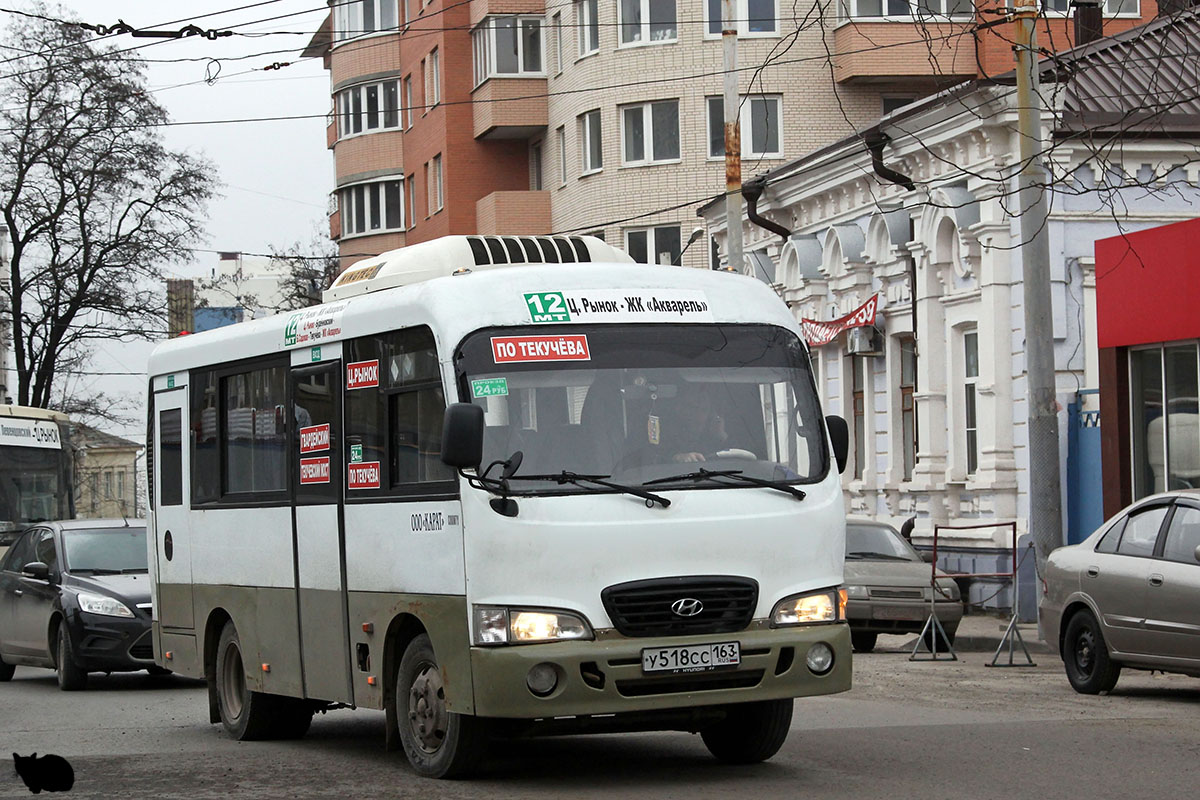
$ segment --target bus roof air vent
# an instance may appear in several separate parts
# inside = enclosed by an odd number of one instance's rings
[[[474,235],[470,236],[448,236],[386,252],[354,263],[341,273],[324,295],[325,302],[451,275],[464,270],[482,270],[512,266],[598,262],[632,263],[632,259],[624,252],[595,237],[587,236],[515,236]]]

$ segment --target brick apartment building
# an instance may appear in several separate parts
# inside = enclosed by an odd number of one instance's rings
[[[446,234],[588,232],[628,250],[636,258],[708,266],[718,257],[711,243],[686,246],[697,222],[694,208],[723,189],[721,0],[353,0],[337,3],[304,52],[323,56],[330,72],[332,107],[327,142],[334,155],[336,184],[329,225],[345,266],[360,258]],[[765,172],[875,122],[882,113],[955,83],[1011,70],[1011,24],[996,24],[995,0],[974,7],[969,0],[839,0],[826,19],[805,17],[811,4],[796,6],[776,0],[738,0],[743,177]],[[1155,17],[1156,0],[1103,0],[1104,33],[1115,33]],[[1065,50],[1074,42],[1067,0],[1048,0],[1038,43],[1046,49]]]

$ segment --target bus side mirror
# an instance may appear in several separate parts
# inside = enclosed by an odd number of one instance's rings
[[[441,458],[444,463],[458,469],[478,468],[482,460],[484,425],[484,412],[482,407],[471,403],[451,403],[445,410],[442,433]]]
[[[838,468],[839,474],[845,472],[848,457],[849,437],[848,425],[844,418],[836,415],[830,415],[825,418]]]

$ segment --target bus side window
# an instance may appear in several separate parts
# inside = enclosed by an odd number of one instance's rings
[[[189,379],[191,398],[190,420],[191,478],[191,501],[193,506],[216,501],[219,497],[220,487],[219,456],[217,437],[217,378],[214,369],[192,373]]]
[[[159,497],[163,506],[182,505],[182,458],[181,409],[172,409],[159,412],[160,441],[158,458],[161,480],[159,487]]]

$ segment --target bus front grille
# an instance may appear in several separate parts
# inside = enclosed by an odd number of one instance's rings
[[[665,678],[653,678],[622,680],[616,682],[617,691],[624,697],[638,697],[663,694],[675,694],[741,688],[751,688],[760,684],[765,670],[758,669],[746,671],[703,673],[675,675]]]
[[[652,637],[726,633],[744,630],[749,624],[757,605],[758,583],[748,578],[729,576],[682,576],[628,582],[608,587],[601,592],[603,604],[617,632],[630,637]]]

